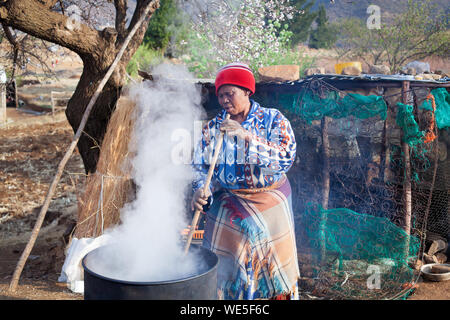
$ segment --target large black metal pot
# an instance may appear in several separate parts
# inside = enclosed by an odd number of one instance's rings
[[[153,282],[142,282],[126,281],[109,278],[92,271],[96,267],[89,264],[91,259],[101,247],[96,249],[89,253],[83,258],[82,263],[84,270],[84,299],[87,300],[213,300],[217,298],[217,272],[218,258],[216,254],[207,249],[197,245],[191,245],[190,251],[198,251],[199,256],[203,258],[206,267],[195,275],[182,279]]]

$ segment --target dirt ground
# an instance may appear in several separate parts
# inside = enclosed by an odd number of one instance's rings
[[[71,141],[73,132],[66,120],[63,112],[58,113],[54,119],[51,115],[41,116],[22,115],[14,109],[8,108],[8,119],[15,121],[0,129],[2,140],[0,148],[0,299],[82,299],[82,296],[71,293],[65,286],[56,283],[58,277],[65,259],[64,250],[77,218],[77,196],[82,190],[84,178],[84,171],[79,153],[75,152],[69,161],[55,193],[36,243],[22,273],[19,289],[14,295],[6,292],[15,267],[29,237],[58,165]]]
[[[13,108],[7,108],[7,123],[0,125],[0,300],[82,300],[84,295],[72,293],[64,283],[57,283],[65,258],[65,251],[77,219],[77,200],[83,191],[85,178],[83,165],[77,150],[72,156],[66,167],[52,200],[40,233],[21,275],[17,291],[13,293],[8,291],[12,275],[27,242],[58,166],[72,139],[73,132],[66,119],[63,111],[58,111],[54,117],[50,113],[38,115],[18,111]],[[33,103],[48,104],[50,90],[69,91],[74,89],[81,67],[80,62],[72,58],[61,61],[58,67],[61,78],[56,82],[42,82],[37,85],[25,85],[19,88],[19,98],[28,103],[33,99]],[[414,293],[408,298],[412,300],[450,300],[450,282],[427,282],[420,279]]]

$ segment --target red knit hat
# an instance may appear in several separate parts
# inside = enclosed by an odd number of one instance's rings
[[[246,64],[240,63],[230,63],[221,68],[218,72],[216,76],[215,84],[216,90],[216,95],[218,95],[218,91],[221,86],[226,84],[235,85],[245,88],[250,90],[252,95],[255,91],[255,79],[253,74],[250,68]]]

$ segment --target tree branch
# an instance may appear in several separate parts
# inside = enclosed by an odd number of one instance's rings
[[[2,26],[5,33],[5,35],[8,41],[12,46],[13,48],[13,65],[11,77],[12,82],[14,78],[15,80],[15,74],[17,67],[17,62],[19,50],[19,44],[16,39],[12,34],[10,28],[2,23]]]
[[[62,0],[59,0],[59,2],[62,14],[65,15],[64,5]]]
[[[159,8],[159,2],[161,1],[147,0],[137,0],[137,2],[136,7],[131,20],[128,30],[132,30],[132,29],[144,12],[145,8],[151,3],[152,3],[152,8],[149,15],[146,17],[147,21],[145,22],[149,22],[148,21],[155,10]]]
[[[140,19],[145,12],[147,7],[150,5],[151,7],[150,11],[147,11],[144,23],[140,25],[138,30],[132,39],[130,43],[141,43],[148,27],[149,21],[154,12],[159,8],[160,2],[159,0],[138,0],[136,6],[134,13],[127,31],[127,35],[133,28]],[[129,59],[133,56],[138,47],[139,46],[129,46],[135,49],[129,50],[124,53],[124,60]],[[120,45],[119,41],[116,45]]]
[[[11,0],[0,6],[0,22],[5,25],[24,32],[31,35],[63,46],[79,54],[81,57],[92,54],[99,47],[104,47],[105,43],[100,32],[91,28],[80,22],[73,21],[68,17],[56,12],[52,11],[46,6],[36,0]],[[45,3],[49,4],[50,0]]]
[[[118,42],[122,42],[124,38],[125,40],[126,34],[126,16],[127,4],[127,0],[114,0],[114,4],[116,9],[116,18],[115,23],[116,31],[118,32],[118,36],[117,38]]]
[[[40,2],[46,7],[49,9],[50,9],[60,0],[42,0],[38,1]]]

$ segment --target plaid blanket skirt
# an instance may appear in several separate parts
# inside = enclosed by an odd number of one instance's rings
[[[245,300],[260,299],[298,299],[298,291],[297,282],[299,275],[291,199],[291,189],[288,179],[284,176],[282,180],[268,188],[260,189],[230,190],[222,190],[214,194],[214,201],[206,215],[206,219],[203,246],[215,252],[219,256],[218,275],[218,299],[241,299]]]

